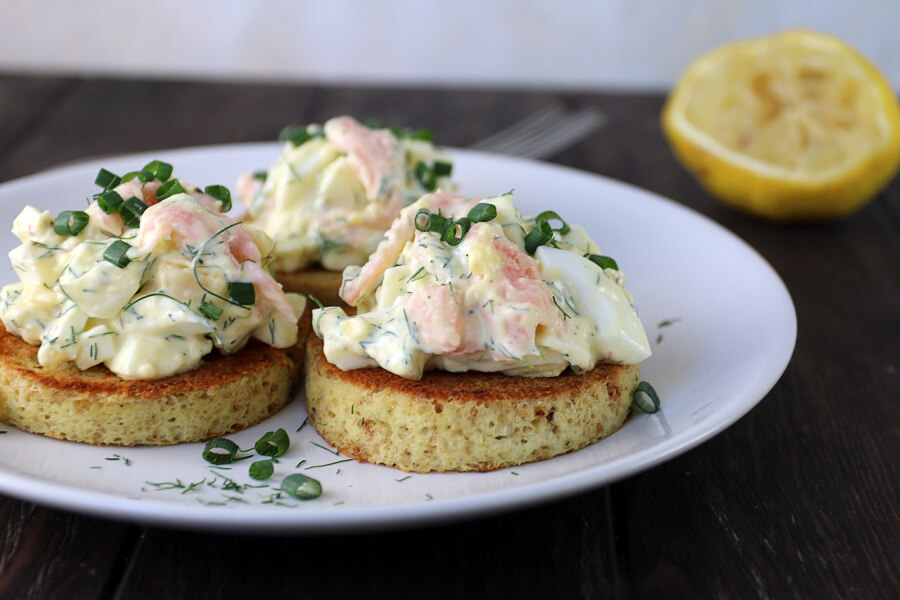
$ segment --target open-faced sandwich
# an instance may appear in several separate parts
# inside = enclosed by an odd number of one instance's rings
[[[540,460],[582,448],[619,429],[630,412],[633,394],[640,383],[638,363],[650,355],[649,344],[615,260],[605,257],[581,226],[569,226],[552,210],[524,220],[508,194],[479,201],[448,193],[430,193],[402,211],[365,265],[344,270],[341,297],[358,311],[351,317],[340,306],[313,310],[313,332],[307,350],[306,400],[310,421],[325,439],[350,457],[412,471],[488,470]]]
[[[12,265],[21,282],[5,286],[0,293],[0,421],[52,437],[97,444],[157,445],[196,441],[251,426],[284,406],[300,370],[303,349],[298,346],[298,316],[305,307],[305,297],[284,293],[267,269],[273,242],[263,233],[246,227],[225,214],[232,202],[227,187],[209,186],[204,191],[171,176],[172,166],[156,160],[138,171],[120,177],[102,169],[96,181],[103,188],[84,211],[65,211],[55,216],[28,205],[14,221],[13,231],[22,243],[9,253]]]
[[[324,125],[294,126],[285,129],[280,136],[285,142],[280,155],[266,172],[243,174],[237,185],[238,195],[249,211],[245,222],[266,232],[275,242],[273,269],[277,280],[289,291],[311,294],[327,304],[337,304],[342,271],[346,266],[362,264],[373,251],[401,210],[427,192],[449,188],[453,160],[434,146],[430,133],[425,130],[383,129],[366,126],[347,116],[329,119]]]

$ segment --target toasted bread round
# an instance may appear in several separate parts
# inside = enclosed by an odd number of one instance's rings
[[[377,367],[343,371],[326,361],[321,340],[313,334],[309,336],[306,359],[306,405],[310,421],[327,442],[357,460],[388,465],[412,472],[445,471],[486,471],[545,459],[583,448],[620,429],[631,410],[633,392],[641,380],[638,365],[601,364],[579,376],[568,370],[557,377],[524,378],[492,373],[452,373],[429,370],[420,381],[405,379]]]
[[[72,365],[56,368],[43,368],[37,361],[38,348],[9,333],[0,322],[0,420],[27,431],[55,438],[98,445],[166,445],[198,441],[247,428],[275,413],[284,406],[298,380],[310,319],[306,313],[301,319],[297,346],[279,350],[255,340],[233,355],[209,354],[198,368],[168,378],[153,380],[123,380],[101,365],[83,371]]]
[[[277,281],[282,284],[284,291],[300,293],[313,296],[325,306],[346,306],[338,295],[342,282],[342,271],[329,271],[319,267],[293,271],[277,271],[274,276]]]

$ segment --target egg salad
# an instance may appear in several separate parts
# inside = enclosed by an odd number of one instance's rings
[[[327,270],[339,271],[347,266],[365,262],[401,209],[431,190],[449,190],[452,159],[433,145],[430,133],[424,130],[381,129],[369,127],[347,116],[329,119],[322,125],[286,128],[281,137],[285,142],[280,155],[267,172],[243,174],[237,185],[238,194],[249,213],[246,222],[264,231],[276,242],[274,269],[278,271],[295,271],[318,263]]]
[[[591,369],[600,361],[635,364],[650,356],[649,342],[624,285],[624,276],[613,259],[603,255],[582,226],[566,224],[555,211],[547,211],[525,220],[514,206],[511,193],[478,201],[447,192],[429,193],[402,211],[365,265],[345,268],[340,296],[358,311],[351,317],[339,306],[313,310],[313,330],[323,341],[325,357],[342,370],[378,366],[405,378],[420,379],[426,369],[499,372],[519,376],[556,376],[568,367],[579,373]]]
[[[85,211],[64,211],[56,216],[29,205],[14,220],[13,232],[22,243],[10,252],[10,260],[21,281],[0,289],[0,316],[6,328],[29,344],[39,345],[38,362],[47,368],[72,362],[83,370],[102,363],[124,379],[156,379],[194,369],[214,347],[225,353],[237,352],[251,336],[278,348],[296,344],[298,314],[304,309],[305,297],[284,293],[266,269],[273,243],[264,233],[243,226],[223,213],[231,207],[230,193],[223,186],[208,186],[204,191],[171,176],[171,166],[156,160],[142,169],[120,177],[102,169],[96,181],[103,187]]]

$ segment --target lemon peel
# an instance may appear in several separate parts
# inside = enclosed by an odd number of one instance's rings
[[[695,59],[683,73],[666,101],[661,117],[663,132],[677,158],[713,196],[741,210],[776,221],[791,221],[841,218],[857,210],[876,195],[900,169],[900,106],[890,84],[871,62],[838,38],[811,30],[794,30],[721,46]]]

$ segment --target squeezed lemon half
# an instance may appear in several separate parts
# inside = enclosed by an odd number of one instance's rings
[[[687,67],[667,100],[662,115],[662,128],[676,156],[712,195],[740,209],[774,220],[787,221],[839,218],[860,208],[888,183],[900,167],[900,108],[892,88],[877,68],[847,44],[834,37],[809,30],[795,30],[725,45],[699,57]]]

